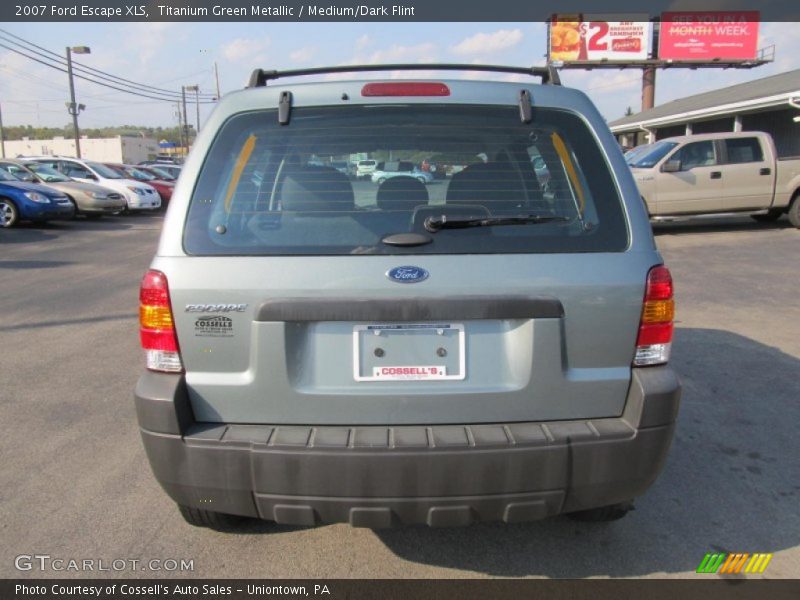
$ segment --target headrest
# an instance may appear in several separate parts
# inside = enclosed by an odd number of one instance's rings
[[[453,176],[447,191],[446,203],[479,204],[488,208],[493,212],[497,210],[514,210],[525,205],[525,193],[523,185],[518,173],[510,163],[490,162],[471,165]]]
[[[282,210],[287,211],[351,211],[355,208],[353,188],[347,176],[332,167],[318,166],[307,166],[301,168],[293,169],[285,175],[280,192],[280,198]]]
[[[412,177],[406,176],[397,176],[388,179],[381,184],[377,191],[376,202],[379,209],[395,211],[410,211],[420,205],[427,205],[429,200],[428,192],[424,184]]]

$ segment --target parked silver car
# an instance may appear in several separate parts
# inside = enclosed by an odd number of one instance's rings
[[[223,96],[196,141],[167,212],[158,251],[141,283],[140,332],[147,367],[135,390],[135,402],[144,445],[156,478],[191,524],[226,528],[242,516],[298,525],[338,522],[373,528],[403,524],[462,525],[478,521],[526,521],[563,513],[597,521],[620,518],[657,477],[671,443],[681,387],[669,365],[674,313],[672,278],[654,244],[648,217],[622,153],[599,112],[582,92],[561,87],[553,69],[473,66],[469,68],[538,75],[545,84],[460,80],[325,81],[265,86],[270,78],[381,68],[371,65],[283,72],[256,70],[249,89]],[[310,165],[308,160],[381,152],[398,156],[438,156],[466,167],[436,187],[400,176],[379,186],[362,186],[330,166]],[[550,173],[546,191],[538,183],[531,157],[540,155]],[[391,69],[456,69],[458,65],[391,65]]]
[[[410,162],[406,161],[395,161],[393,162],[382,162],[377,165],[376,169],[371,175],[371,179],[373,183],[381,184],[390,179],[396,177],[410,177],[418,181],[423,184],[427,184],[433,182],[434,178],[432,174],[422,170],[417,166]]]

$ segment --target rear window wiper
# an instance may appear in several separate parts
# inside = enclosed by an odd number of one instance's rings
[[[524,215],[504,217],[453,218],[448,219],[446,215],[432,216],[425,219],[424,226],[427,231],[434,233],[443,229],[459,229],[477,227],[498,226],[528,224],[543,224],[557,222],[567,222],[573,220],[567,217],[548,215]]]

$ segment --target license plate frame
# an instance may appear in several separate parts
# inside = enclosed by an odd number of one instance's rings
[[[466,378],[466,337],[464,325],[460,323],[440,323],[380,323],[358,324],[353,327],[353,377],[356,382],[403,382],[463,380]],[[416,345],[423,346],[430,340],[430,348],[436,348],[436,340],[452,349],[455,344],[458,354],[455,361],[457,368],[455,373],[443,363],[453,364],[453,359],[444,360],[434,357],[430,360],[417,361],[413,364],[389,364],[391,356],[385,365],[363,368],[362,353],[363,337],[369,334],[370,339],[380,337],[385,344],[390,338],[400,335],[429,338]],[[399,369],[404,371],[391,374],[385,374],[385,369]],[[442,371],[437,373],[431,373],[434,369]],[[379,373],[379,368],[384,374]]]

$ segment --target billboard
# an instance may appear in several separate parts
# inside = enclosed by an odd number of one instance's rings
[[[756,59],[757,53],[759,22],[759,12],[755,11],[717,12],[667,12],[662,14],[659,41],[659,58],[663,60],[695,60],[702,61],[725,60],[744,61]]]
[[[549,61],[578,62],[625,61],[643,61],[649,57],[652,33],[652,25],[648,20],[648,15],[628,15],[629,21],[615,21],[613,15],[554,15],[549,22],[549,38],[548,57]]]

